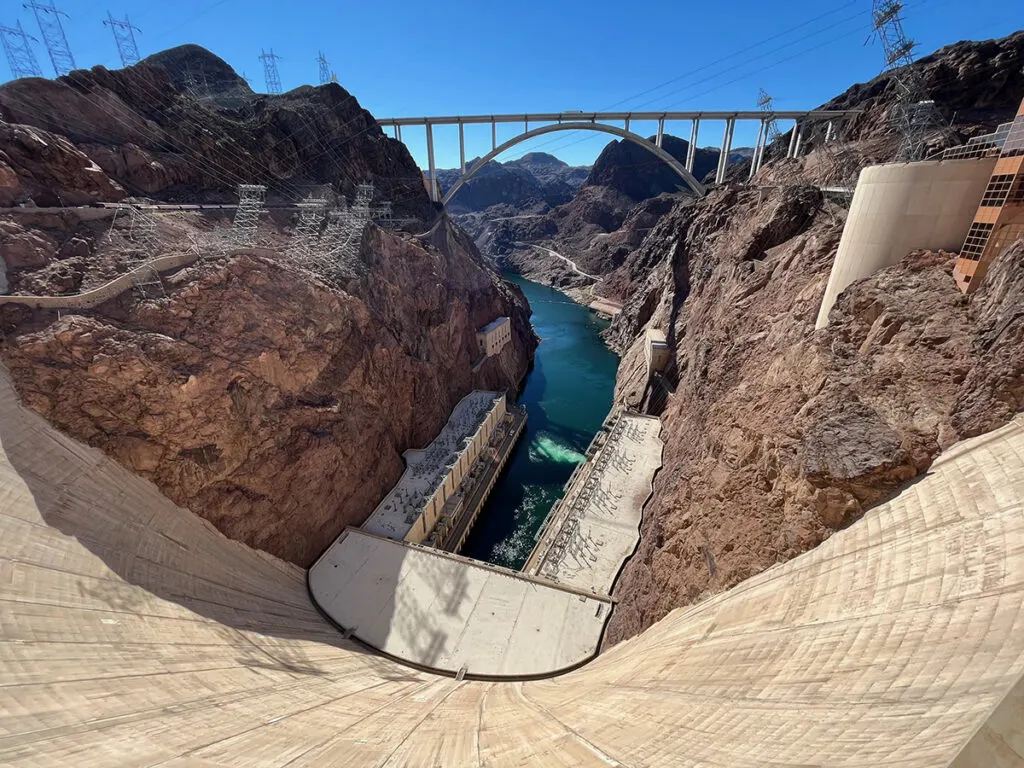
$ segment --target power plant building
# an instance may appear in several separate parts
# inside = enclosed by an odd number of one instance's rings
[[[511,327],[510,318],[506,316],[498,318],[478,330],[477,335],[477,340],[481,354],[486,357],[497,355],[511,339]]]
[[[460,401],[437,437],[424,449],[409,449],[404,454],[407,467],[399,481],[380,503],[362,527],[365,531],[392,539],[416,543],[424,542],[441,519],[459,500],[462,481],[470,474],[474,464],[489,445],[498,425],[502,423],[506,414],[506,397],[502,392],[473,391]]]
[[[1023,99],[1014,121],[1003,125],[992,134],[976,139],[972,151],[993,154],[998,150],[998,157],[955,266],[954,278],[963,292],[973,292],[982,280],[991,262],[1016,241],[1024,236],[1024,101]],[[972,144],[965,146],[971,152]]]

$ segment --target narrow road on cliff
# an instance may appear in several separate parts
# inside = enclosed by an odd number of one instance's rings
[[[549,254],[567,263],[573,271],[580,275],[599,282],[602,278],[599,276],[590,274],[584,272],[578,268],[574,261],[553,250],[543,246],[519,242],[516,242],[515,245],[526,246],[536,248],[545,251]]]

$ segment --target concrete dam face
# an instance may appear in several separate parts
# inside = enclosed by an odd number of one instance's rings
[[[200,768],[235,766],[763,766],[767,765],[1004,766],[1021,764],[1024,702],[1024,421],[948,449],[924,477],[815,549],[690,608],[676,610],[649,630],[567,674],[545,680],[486,682],[434,675],[394,663],[345,638],[313,608],[303,570],[230,540],[100,453],[63,435],[20,405],[5,371],[0,373],[0,764],[20,766],[152,766]],[[391,620],[415,634],[415,619],[395,613]]]

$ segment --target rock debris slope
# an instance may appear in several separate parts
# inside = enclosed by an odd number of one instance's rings
[[[308,601],[302,569],[228,539],[104,455],[60,433],[19,404],[0,367],[0,633],[0,723],[0,763],[23,768],[38,766],[206,768],[339,765],[413,768],[505,766],[628,766],[761,768],[768,764],[935,767],[982,768],[1019,762],[1024,661],[1024,427],[1019,422],[946,451],[921,481],[812,551],[689,610],[675,610],[642,635],[616,647],[580,670],[547,681],[497,684],[433,677],[366,653],[326,624]]]

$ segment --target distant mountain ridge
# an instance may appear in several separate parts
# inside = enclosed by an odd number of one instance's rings
[[[447,207],[454,213],[467,213],[481,211],[496,205],[508,205],[518,209],[544,209],[568,202],[585,181],[590,171],[589,166],[571,166],[553,155],[533,151],[517,159],[504,162],[490,161],[473,176],[455,195]],[[442,191],[451,189],[462,176],[461,169],[438,169],[437,174]],[[467,162],[467,168],[472,167],[480,158]]]

